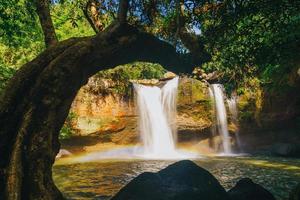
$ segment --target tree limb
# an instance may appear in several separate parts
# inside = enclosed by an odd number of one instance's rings
[[[100,3],[95,0],[89,0],[88,2],[87,0],[86,6],[82,9],[85,16],[90,25],[96,33],[103,31],[104,27],[99,18],[99,15]]]
[[[176,20],[177,28],[176,32],[175,37],[179,37],[184,46],[189,50],[195,63],[203,62],[209,58],[208,54],[205,50],[203,41],[201,41],[200,37],[193,33],[189,32],[187,28],[186,27],[186,20],[184,16],[184,0],[177,0],[176,3],[176,8],[177,12]]]
[[[101,6],[100,3],[95,0],[91,0],[89,1],[90,3],[90,7],[91,17],[93,22],[95,26],[99,32],[102,31],[103,31],[104,27],[99,18],[100,17],[99,13],[100,7]]]
[[[127,19],[127,14],[129,7],[129,0],[121,0],[119,1],[118,16],[118,21],[121,23],[126,23]]]
[[[89,3],[89,1],[88,1],[82,10],[84,14],[85,17],[90,25],[96,34],[97,32],[98,34],[98,31],[93,22],[88,13]]]
[[[35,0],[36,10],[37,13],[39,17],[40,22],[44,35],[44,40],[47,48],[48,47],[54,45],[58,42],[57,35],[56,37],[55,29],[52,22],[50,13],[49,4],[49,0]]]

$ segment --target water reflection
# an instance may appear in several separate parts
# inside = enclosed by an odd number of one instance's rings
[[[125,160],[121,161],[113,160],[106,160],[97,162],[72,164],[66,165],[56,165],[53,169],[55,182],[68,199],[93,199],[104,200],[108,199],[114,194],[123,186],[139,174],[146,171],[155,172],[176,161],[148,160]],[[267,188],[279,199],[287,199],[289,191],[300,181],[300,159],[294,159],[266,158],[264,157],[214,157],[194,161],[200,166],[210,171],[221,183],[227,189],[231,188],[240,179],[244,177],[248,177]]]

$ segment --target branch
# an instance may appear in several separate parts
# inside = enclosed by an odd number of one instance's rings
[[[85,17],[90,25],[96,34],[97,32],[98,34],[98,31],[93,22],[88,13],[89,1],[88,1],[86,5],[82,10],[84,14]]]
[[[35,0],[36,10],[37,13],[39,17],[40,22],[44,35],[44,40],[47,48],[48,47],[54,45],[58,42],[58,41],[53,24],[50,13],[49,4],[49,0]]]
[[[205,51],[203,41],[201,41],[200,37],[193,33],[191,33],[187,30],[186,25],[186,20],[184,16],[184,0],[178,0],[176,1],[177,17],[176,21],[177,25],[177,28],[175,36],[176,39],[179,35],[179,37],[184,46],[191,52],[191,55],[195,64],[200,62],[202,63],[208,59],[209,57],[208,53]]]
[[[95,0],[90,0],[89,3],[90,1],[90,5],[89,9],[90,7],[91,17],[93,22],[98,31],[98,32],[103,31],[104,27],[99,18],[100,17],[99,15],[99,11],[101,4]]]
[[[184,4],[183,0],[176,0],[176,25],[177,27],[175,35],[175,46],[176,44],[177,38],[179,37],[182,27],[184,27],[185,24],[183,14],[184,16]]]
[[[118,15],[118,21],[121,23],[126,23],[127,19],[127,14],[129,6],[129,0],[120,0],[119,4]]]
[[[195,65],[191,62],[191,58],[189,54],[183,54],[177,53],[173,45],[156,37],[151,34],[144,32],[139,31],[138,29],[131,25],[125,24],[117,24],[113,27],[106,28],[112,32],[107,40],[111,41],[113,37],[118,37],[122,45],[114,48],[119,51],[114,53],[119,57],[123,57],[119,60],[126,60],[125,64],[126,63],[130,63],[136,61],[159,63],[168,70],[177,73],[191,73]],[[98,35],[95,41],[100,41],[100,35]],[[114,61],[118,61],[117,56],[114,56]],[[98,53],[93,56],[96,60]]]
[[[152,25],[153,21],[156,16],[158,11],[157,8],[158,0],[151,0],[147,1],[143,1],[143,10],[144,14],[148,19],[150,23],[148,24],[151,25]]]

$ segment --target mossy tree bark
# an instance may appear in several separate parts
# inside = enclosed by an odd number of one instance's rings
[[[168,69],[175,72],[190,72],[192,68],[175,50],[171,45],[158,39],[151,35],[139,31],[123,21],[114,23],[104,31],[92,37],[70,39],[51,46],[42,53],[38,57],[21,68],[9,83],[5,93],[0,100],[0,150],[1,154],[0,165],[0,199],[7,199],[11,200],[24,199],[34,200],[63,199],[62,195],[55,185],[52,179],[52,166],[60,146],[58,138],[59,132],[68,114],[72,102],[79,88],[85,84],[90,76],[101,70],[136,61],[143,61],[159,63]]]

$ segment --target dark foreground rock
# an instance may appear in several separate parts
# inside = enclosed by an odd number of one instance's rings
[[[296,187],[291,193],[289,197],[289,200],[300,200],[300,182]]]
[[[248,178],[244,178],[237,182],[237,184],[231,189],[228,192],[229,195],[231,200],[275,200],[274,196],[267,190],[261,186],[253,182],[252,181],[252,180]]]
[[[120,190],[111,200],[229,200],[228,194],[215,177],[208,172],[191,161],[184,160],[186,161],[179,161],[156,173],[151,173],[147,172],[140,175],[133,180]]]

